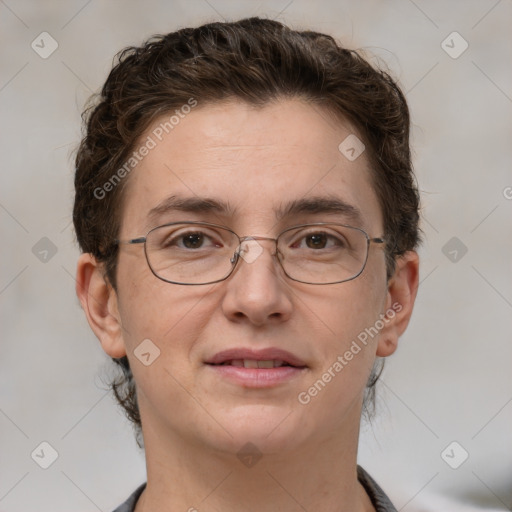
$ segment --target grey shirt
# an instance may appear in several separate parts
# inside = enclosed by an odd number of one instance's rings
[[[389,499],[380,487],[361,466],[357,466],[358,479],[365,489],[373,505],[377,512],[398,512]],[[134,492],[124,503],[114,510],[114,512],[133,512],[137,501],[145,488],[146,484],[145,483],[138,487]]]

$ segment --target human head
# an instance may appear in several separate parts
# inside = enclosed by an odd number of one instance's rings
[[[123,212],[123,199],[132,169],[119,173],[148,129],[160,117],[184,114],[183,106],[200,107],[232,99],[260,108],[277,100],[298,98],[323,111],[329,111],[336,117],[354,127],[365,146],[364,154],[372,171],[372,184],[381,208],[386,249],[387,277],[393,274],[396,259],[418,245],[418,195],[413,176],[409,143],[409,113],[403,94],[389,75],[372,67],[359,53],[343,48],[330,36],[310,31],[294,31],[276,21],[252,18],[230,23],[211,23],[194,29],[188,28],[153,38],[140,47],[131,47],[122,51],[104,86],[86,115],[86,132],[77,154],[75,183],[76,193],[73,218],[79,244],[82,252],[91,254],[104,265],[105,277],[115,290],[117,286],[116,271],[119,251],[114,241],[118,238]],[[130,418],[140,427],[135,388],[127,357],[115,358],[124,374],[113,383],[114,392]],[[367,407],[370,403],[378,373],[376,369],[368,382]]]

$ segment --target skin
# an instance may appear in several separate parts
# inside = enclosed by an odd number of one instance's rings
[[[90,325],[108,356],[128,356],[136,380],[147,461],[148,485],[137,505],[137,512],[144,510],[259,511],[284,511],[315,510],[355,512],[374,510],[356,475],[356,461],[363,392],[376,356],[391,356],[411,317],[418,284],[418,256],[413,250],[398,259],[395,274],[387,281],[383,248],[372,244],[364,272],[355,280],[328,286],[302,284],[287,279],[272,254],[273,242],[260,242],[265,251],[252,263],[241,262],[229,279],[212,285],[182,286],[159,281],[148,268],[141,245],[124,245],[120,249],[117,292],[104,280],[102,267],[89,253],[80,256],[77,272],[77,292]],[[338,214],[305,214],[277,221],[273,209],[289,201],[315,195],[333,195],[357,207],[361,213],[360,226],[372,237],[383,236],[382,214],[372,183],[366,154],[351,162],[340,153],[337,145],[356,130],[322,110],[295,99],[276,102],[258,109],[236,100],[194,108],[140,163],[129,176],[122,215],[121,240],[145,235],[152,227],[177,220],[197,220],[226,225],[241,235],[276,237],[284,228],[306,222],[349,222]],[[235,347],[280,347],[304,359],[308,368],[300,376],[270,389],[248,389],[219,378],[203,361],[222,350]],[[360,332],[369,327],[396,302],[403,307],[367,345],[305,406],[298,401],[297,394],[308,389],[350,346]],[[221,198],[235,210],[226,214],[172,212],[150,221],[148,211],[170,195]],[[147,337],[161,349],[160,357],[148,367],[140,363],[132,352]],[[263,456],[252,468],[242,464],[235,454],[249,441]],[[162,120],[158,120],[140,140],[144,140]]]

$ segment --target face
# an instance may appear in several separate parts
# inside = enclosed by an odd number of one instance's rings
[[[146,262],[142,245],[121,245],[118,268],[116,306],[121,327],[120,338],[134,373],[144,426],[162,435],[175,436],[216,450],[235,453],[249,440],[265,454],[325,441],[350,426],[359,424],[362,396],[377,350],[380,333],[353,347],[362,332],[375,325],[389,306],[384,250],[372,243],[364,273],[349,282],[327,285],[304,284],[287,279],[273,254],[275,247],[272,241],[260,241],[263,252],[250,262],[242,259],[228,280],[210,285],[188,286],[167,283],[154,276]],[[140,162],[129,177],[125,193],[120,238],[124,240],[142,236],[156,226],[179,221],[201,221],[227,226],[241,236],[275,237],[286,228],[305,223],[328,222],[347,224],[363,229],[372,237],[383,236],[382,216],[365,154],[350,162],[337,147],[354,130],[348,125],[298,100],[284,100],[258,109],[236,101],[193,108]],[[292,215],[278,216],[290,203],[313,198],[336,199],[351,206],[350,211],[295,211]],[[170,198],[213,199],[227,208],[192,210],[158,208],[156,215],[149,213]],[[246,359],[245,365],[254,366],[253,359],[294,359],[295,367],[240,369],[234,359]],[[161,352],[151,365],[145,366],[133,355],[140,343],[148,338]],[[210,364],[221,352],[233,350],[224,366]],[[162,122],[160,118],[140,140],[145,141]],[[352,357],[343,357],[352,348]]]

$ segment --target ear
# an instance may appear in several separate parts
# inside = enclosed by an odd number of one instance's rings
[[[384,322],[385,326],[380,333],[376,355],[382,357],[388,356],[395,352],[398,344],[398,340],[405,330],[411,317],[419,283],[419,259],[418,254],[414,251],[408,251],[398,258],[396,262],[395,272],[388,282],[388,289],[386,301],[386,308]]]
[[[102,266],[92,254],[85,253],[79,257],[76,276],[76,292],[91,328],[99,340],[104,351],[113,358],[125,357],[126,353],[122,332],[122,327],[119,313],[116,293],[104,275]]]

